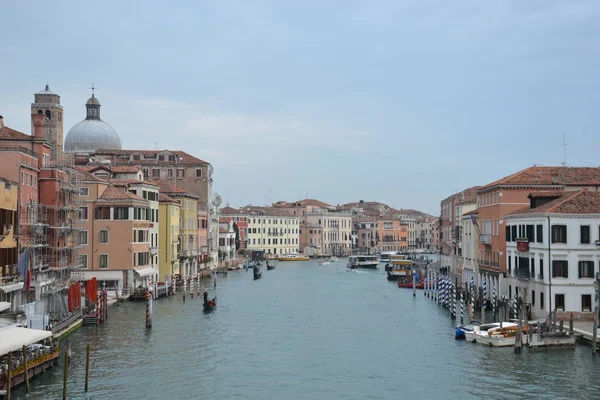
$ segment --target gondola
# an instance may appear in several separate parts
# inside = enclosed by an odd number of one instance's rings
[[[274,270],[275,268],[275,266],[267,265],[267,270]]]
[[[262,277],[262,273],[260,272],[255,272],[254,275],[254,280],[260,279]]]
[[[213,311],[216,307],[216,297],[213,299],[203,303],[203,309],[205,312],[209,312]]]

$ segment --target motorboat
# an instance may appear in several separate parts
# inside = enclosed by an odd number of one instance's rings
[[[464,332],[465,336],[465,340],[469,342],[476,342],[479,334],[487,334],[488,330],[496,327],[500,327],[500,322],[495,322],[493,323],[483,324],[478,326],[474,326],[472,331],[466,331]]]
[[[387,264],[386,265],[387,280],[392,281],[399,281],[397,280],[411,281],[411,276],[413,269],[413,261],[409,259],[404,255],[392,255],[390,259],[391,265]]]
[[[408,288],[412,289],[413,288],[413,284],[412,281],[408,281],[398,280],[397,285],[400,288]],[[418,289],[424,289],[424,281],[420,280],[422,281],[415,282],[415,288]]]
[[[333,256],[328,260],[332,263],[338,262],[339,261],[338,257],[334,256]]]
[[[348,262],[348,266],[355,266],[358,268],[363,268],[376,269],[378,265],[378,261],[377,256],[373,255],[353,255],[355,256],[350,256]]]
[[[476,337],[477,342],[486,346],[495,347],[503,347],[514,346],[518,330],[518,324],[507,322],[497,327],[489,329],[486,334],[482,334]],[[527,343],[527,326],[523,326],[523,335],[522,337],[523,343]]]
[[[465,337],[465,333],[467,332],[471,332],[476,328],[478,328],[481,324],[482,323],[478,320],[472,320],[467,324],[459,325],[455,327],[455,339],[458,340],[462,340],[466,339]]]
[[[309,257],[304,254],[292,253],[288,253],[290,254],[285,254],[280,256],[278,259],[280,261],[306,261],[310,260],[310,257]]]
[[[392,255],[396,255],[397,253],[397,251],[385,251],[379,254],[379,262],[383,262],[387,263],[390,262],[391,258]]]
[[[320,265],[329,265],[330,263],[330,261],[325,259],[325,260],[320,261],[319,264]]]

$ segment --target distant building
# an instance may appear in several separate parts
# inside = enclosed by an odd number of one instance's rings
[[[60,102],[60,96],[50,90],[49,85],[46,85],[44,90],[34,94],[34,103],[31,104],[31,114],[37,114],[45,116],[44,127],[44,140],[52,147],[51,152],[51,159],[53,160],[62,157],[63,153],[63,108]],[[32,122],[31,133],[35,130]]]
[[[159,193],[159,280],[165,282],[169,281],[170,277],[175,274],[181,274],[178,252],[179,248],[180,228],[180,202],[162,193]]]
[[[241,214],[247,217],[248,228],[246,241],[248,250],[259,250],[263,251],[265,255],[280,255],[299,252],[300,218],[296,216],[289,216],[288,213],[277,208],[252,206],[245,206],[240,209]]]

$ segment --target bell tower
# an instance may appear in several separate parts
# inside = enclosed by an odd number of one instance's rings
[[[45,116],[44,131],[44,137],[46,141],[52,145],[51,159],[55,159],[62,156],[63,152],[63,108],[60,104],[60,96],[50,90],[47,84],[44,90],[34,94],[34,103],[31,104],[31,114],[42,114]],[[32,131],[33,133],[33,124]]]

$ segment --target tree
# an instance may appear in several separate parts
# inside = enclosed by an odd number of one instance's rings
[[[233,228],[235,232],[235,242],[236,250],[239,250],[240,248],[240,241],[239,232],[239,228],[235,222],[233,224]]]

